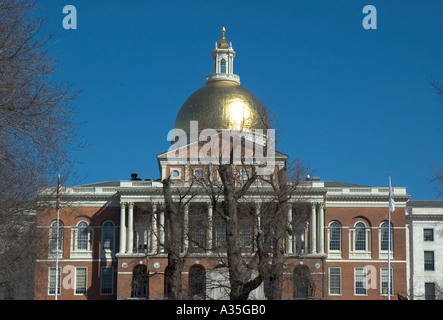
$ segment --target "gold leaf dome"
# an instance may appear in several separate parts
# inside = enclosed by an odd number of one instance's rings
[[[178,128],[182,129],[189,134],[190,130],[190,121],[198,121],[198,127],[199,131],[210,128],[218,130],[223,129],[242,130],[246,129],[252,131],[256,129],[263,129],[264,131],[270,127],[269,119],[264,107],[256,97],[250,92],[238,84],[232,81],[210,81],[203,87],[192,94],[185,102],[179,111],[175,123],[174,128]]]

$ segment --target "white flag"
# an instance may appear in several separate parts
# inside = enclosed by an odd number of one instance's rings
[[[395,205],[394,201],[393,192],[391,185],[391,177],[389,174],[389,206],[390,212],[394,212],[395,210]]]

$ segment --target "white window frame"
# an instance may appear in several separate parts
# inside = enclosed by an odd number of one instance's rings
[[[72,259],[73,258],[92,258],[92,249],[91,245],[93,242],[93,233],[91,228],[88,222],[84,220],[82,220],[78,222],[76,226],[72,228],[71,244],[72,250],[70,254]],[[88,230],[87,247],[86,249],[79,249],[78,246],[79,227],[78,227],[82,222],[86,223],[88,225],[87,230]]]
[[[83,296],[87,295],[88,285],[88,267],[80,266],[82,267],[75,267],[75,276],[74,291],[74,295],[79,296]],[[79,283],[79,272],[80,270],[84,270],[85,271],[84,275],[84,279],[80,279],[82,283]],[[83,283],[84,284],[84,292],[80,292],[76,291],[82,289],[82,287],[78,288],[81,284],[83,287]]]
[[[435,236],[434,228],[423,228],[423,241],[426,242],[433,242],[435,237],[434,234]],[[426,232],[424,231],[432,231],[432,239],[426,239]]]
[[[339,221],[335,220],[334,220],[330,222],[328,226],[328,232],[327,243],[328,257],[331,258],[341,258],[342,256],[342,245],[343,247],[342,238],[342,225]],[[338,223],[340,227],[340,236],[339,241],[340,249],[338,250],[332,250],[330,249],[331,241],[331,234],[332,236],[331,229],[332,229],[331,226],[334,223]]]
[[[394,229],[392,224],[391,222],[390,230],[391,234],[390,241],[391,241],[390,246],[391,251],[386,250],[382,250],[382,227],[384,223],[388,224],[389,223],[387,220],[383,220],[385,221],[382,221],[379,227],[379,236],[378,234],[379,240],[379,259],[383,259],[383,260],[388,258],[388,252],[392,260],[394,256],[394,250],[393,252],[394,244]]]
[[[173,180],[181,180],[182,178],[182,170],[181,168],[177,168],[173,167],[174,168],[169,168],[170,178]],[[178,176],[176,177],[175,178],[172,174],[173,171],[178,171]]]
[[[136,241],[136,248],[133,249],[138,253],[150,252],[151,250],[151,246],[150,242],[151,236],[151,231],[149,227],[144,226],[140,225],[140,226],[136,225],[135,229]]]
[[[423,258],[424,256],[423,263],[423,270],[426,272],[432,272],[436,270],[435,264],[436,260],[435,257],[436,255],[434,250],[424,250],[423,253]],[[430,255],[428,256],[432,256],[432,269],[426,269],[426,265],[427,263],[430,264],[430,260],[427,261],[426,256],[427,252]]]
[[[220,61],[220,73],[227,73],[227,62],[225,58],[222,58]]]
[[[364,221],[360,220],[355,223],[353,228],[350,228],[349,237],[350,249],[349,258],[354,259],[370,259],[372,254],[371,247],[371,228],[367,226],[367,225]],[[365,250],[356,250],[355,246],[356,242],[356,227],[358,223],[363,223],[365,227]]]
[[[388,275],[387,270],[388,272],[388,268],[381,268],[380,271],[380,295],[388,297],[387,296],[388,287],[386,286],[387,282]],[[390,276],[391,287],[390,296],[392,297],[394,294],[394,280],[393,282],[394,277],[393,268],[390,268]]]
[[[55,284],[56,278],[55,267],[49,267],[48,272],[48,295],[51,296],[55,296]],[[62,295],[61,294],[61,282],[62,284],[61,277],[61,267],[58,267],[58,288],[57,286],[58,296]],[[53,288],[51,285],[53,282]],[[50,292],[53,291],[53,293]],[[51,289],[52,287],[52,291]]]
[[[54,228],[56,233],[58,231],[57,230],[55,226],[57,225],[57,219],[50,224],[49,233],[48,255],[49,258],[56,258],[57,252],[57,246],[59,247],[58,252],[58,258],[62,258],[63,254],[64,234],[64,226],[63,222],[59,219],[59,238],[57,243],[57,240],[56,235],[52,235]],[[53,249],[53,242],[56,242],[56,245]]]
[[[357,296],[367,296],[368,289],[367,286],[368,282],[367,275],[368,275],[367,268],[363,267],[354,267],[354,295]],[[365,291],[365,293],[357,293],[357,289],[362,289],[360,288],[361,287],[357,288],[357,280],[361,281],[360,280],[360,277],[363,277],[363,287]],[[359,276],[359,280],[358,278]]]
[[[342,278],[341,267],[329,267],[329,274],[328,285],[329,295],[332,296],[341,296],[342,294]],[[339,273],[338,275],[339,279],[339,293],[331,293],[331,282],[332,284],[331,277],[331,270],[334,269],[338,269]],[[333,276],[338,276],[336,275],[335,275]]]
[[[102,251],[103,251],[106,253],[110,253],[114,252],[115,248],[115,226],[114,222],[110,220],[105,220],[102,225],[101,240],[102,245],[101,246]],[[104,247],[105,243],[105,228],[111,228],[110,226],[108,227],[107,227],[104,225],[108,223],[112,224],[112,242],[111,248],[106,248]]]

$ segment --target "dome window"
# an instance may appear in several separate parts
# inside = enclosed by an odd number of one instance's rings
[[[226,60],[224,59],[221,60],[221,65],[220,72],[222,73],[226,73]]]

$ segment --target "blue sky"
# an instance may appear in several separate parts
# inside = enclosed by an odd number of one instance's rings
[[[167,133],[173,126],[177,112],[188,97],[205,84],[205,77],[212,72],[211,52],[223,26],[227,29],[226,36],[237,52],[233,71],[239,75],[243,86],[254,94],[273,113],[280,138],[277,149],[315,169],[311,174],[327,181],[339,181],[370,186],[386,186],[391,171],[393,187],[406,187],[412,199],[439,199],[434,187],[429,181],[432,176],[432,165],[443,167],[443,108],[429,83],[434,79],[443,84],[443,2],[435,0],[411,1],[336,0],[332,1],[309,0],[297,1],[220,1],[65,0],[42,0],[37,3],[45,7],[39,12],[48,18],[41,32],[55,35],[47,53],[57,61],[57,81],[70,82],[74,89],[83,91],[74,103],[77,110],[76,121],[81,122],[76,134],[86,142],[85,148],[71,151],[77,177],[66,183],[79,184],[128,179],[134,171],[143,179],[157,179],[159,175],[156,155],[168,149]],[[377,8],[377,30],[365,30],[362,25],[364,6],[371,4]],[[62,26],[64,5],[74,5],[77,10],[77,30],[65,30]]]

